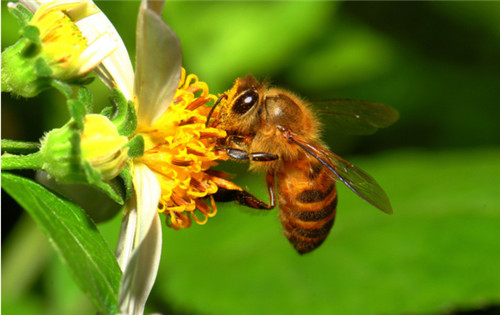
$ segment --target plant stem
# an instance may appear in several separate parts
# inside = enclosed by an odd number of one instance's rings
[[[6,139],[2,139],[1,142],[1,150],[4,151],[14,153],[34,153],[38,151],[40,146],[40,144],[36,142],[29,142],[10,140]]]
[[[2,155],[1,160],[1,170],[24,169],[41,169],[43,162],[42,156],[40,152],[35,153],[26,155],[14,155],[7,153]]]

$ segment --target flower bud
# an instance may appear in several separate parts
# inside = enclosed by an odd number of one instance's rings
[[[72,120],[61,128],[55,129],[48,133],[42,141],[41,151],[43,158],[43,170],[62,183],[87,183],[91,184],[112,179],[121,172],[128,158],[127,152],[129,148],[124,146],[128,143],[128,137],[120,136],[115,125],[105,116],[94,114],[84,116],[84,125],[83,130],[79,130],[76,123]]]
[[[81,145],[83,158],[89,162],[91,166],[97,169],[102,175],[104,180],[112,179],[118,175],[122,169],[128,157],[127,153],[129,148],[123,148],[128,142],[128,138],[124,136],[120,136],[116,127],[107,117],[96,114],[88,114],[84,120],[84,129],[81,138]]]
[[[2,52],[2,91],[11,92],[24,97],[33,97],[51,86],[58,86],[54,80],[70,83],[85,83],[84,77],[105,58],[116,49],[117,45],[105,31],[95,35],[95,39],[91,43],[83,35],[76,23],[80,20],[99,12],[98,8],[91,2],[83,1],[81,2],[51,2],[42,4],[30,20],[28,25],[22,27],[19,41]],[[16,10],[22,11],[19,4],[8,7],[12,11]]]

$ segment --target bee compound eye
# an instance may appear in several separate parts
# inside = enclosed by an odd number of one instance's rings
[[[241,115],[246,113],[247,112],[258,103],[259,99],[259,95],[256,91],[252,89],[253,90],[248,90],[243,93],[236,98],[232,107],[232,111],[237,114]]]

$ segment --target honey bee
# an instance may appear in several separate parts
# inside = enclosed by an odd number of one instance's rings
[[[392,208],[386,193],[371,176],[328,150],[320,139],[320,125],[317,117],[310,105],[291,92],[278,88],[273,88],[249,75],[244,78],[238,78],[232,88],[222,95],[214,106],[221,105],[213,120],[207,119],[207,124],[227,131],[227,136],[220,144],[230,159],[250,161],[250,169],[265,169],[270,202],[268,204],[245,191],[228,190],[221,187],[218,199],[225,201],[234,200],[243,205],[258,209],[273,209],[276,204],[276,187],[281,221],[285,235],[297,251],[301,254],[307,253],[319,247],[327,236],[334,223],[337,205],[336,181],[341,181],[363,199],[385,213],[392,214]],[[385,105],[361,101],[336,99],[321,102],[322,111],[330,115],[332,123],[354,134],[370,134],[381,128],[393,124],[399,117],[397,111]]]

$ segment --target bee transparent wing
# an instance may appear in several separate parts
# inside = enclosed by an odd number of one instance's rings
[[[396,122],[399,118],[399,113],[394,109],[388,106],[378,103],[357,100],[345,99],[331,99],[333,100],[315,101],[312,102],[319,113],[328,115],[328,126],[332,126],[339,131],[350,134],[359,135],[367,135],[375,133],[378,129],[387,127]]]
[[[369,175],[362,170],[353,165],[331,152],[317,145],[313,145],[306,142],[303,138],[291,132],[287,138],[301,147],[305,152],[319,161],[332,172],[332,176],[342,182],[364,200],[384,212],[392,215],[392,207],[388,198],[385,192],[377,182]]]
[[[374,178],[359,168],[342,159],[342,158],[330,152],[328,155],[329,162],[327,166],[335,175],[339,179],[348,187],[364,200],[384,212],[390,214],[394,213],[388,197],[385,192],[375,180]]]

